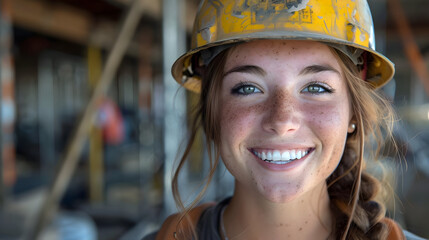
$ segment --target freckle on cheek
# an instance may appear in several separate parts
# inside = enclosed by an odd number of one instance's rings
[[[256,113],[260,113],[264,111],[265,109],[266,111],[266,107],[264,105],[260,104],[255,106],[254,105],[253,109]]]

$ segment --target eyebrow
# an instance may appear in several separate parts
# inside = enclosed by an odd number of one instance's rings
[[[229,74],[236,72],[241,73],[246,73],[253,74],[257,75],[264,76],[267,74],[266,71],[259,67],[254,65],[243,65],[232,68],[223,75],[224,77],[228,75]]]
[[[223,75],[224,77],[230,74],[235,72],[242,73],[254,74],[262,76],[266,76],[267,74],[265,70],[257,66],[253,65],[241,65],[233,68],[228,71]],[[314,64],[316,65],[311,65],[306,67],[300,71],[299,75],[315,74],[318,73],[326,71],[330,71],[339,74],[337,75],[341,75],[339,71],[329,65],[320,65]]]
[[[330,71],[339,74],[337,75],[341,75],[340,72],[333,67],[329,65],[310,65],[301,70],[299,74],[300,75],[314,74],[326,71]]]

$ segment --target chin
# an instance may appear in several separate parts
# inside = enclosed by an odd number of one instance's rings
[[[265,199],[273,203],[285,203],[290,202],[298,198],[303,194],[303,190],[298,188],[292,188],[294,189],[287,188],[286,189],[284,185],[276,187],[277,186],[262,186],[262,189],[259,189],[260,192]],[[287,183],[285,184],[289,184],[291,183]]]

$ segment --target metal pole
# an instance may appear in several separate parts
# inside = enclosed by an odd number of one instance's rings
[[[127,48],[134,34],[140,19],[142,11],[141,6],[141,0],[135,0],[130,6],[124,22],[118,35],[118,37],[109,55],[100,80],[96,87],[84,113],[83,117],[78,126],[77,130],[67,151],[64,159],[51,186],[47,197],[43,204],[34,224],[27,237],[30,239],[38,239],[42,231],[48,224],[58,208],[58,203],[60,199],[65,191],[68,184],[76,167],[80,153],[82,149],[93,121],[99,100],[105,95],[110,85]]]
[[[2,102],[2,88],[3,82],[2,77],[1,79],[3,69],[2,68],[0,64],[0,209],[4,208],[3,207],[4,199],[4,192],[3,171],[3,124],[2,117],[3,119],[2,113],[3,109],[2,108],[3,103]],[[0,63],[2,62],[4,49],[3,48],[2,39],[4,39],[3,32],[5,31],[0,31]],[[3,25],[4,23],[2,10],[3,12],[3,2],[4,1],[0,0],[0,29],[3,29]]]
[[[163,0],[163,71],[164,99],[164,160],[164,214],[168,215],[176,211],[175,203],[172,195],[171,186],[172,174],[175,160],[178,155],[179,148],[185,136],[186,122],[186,101],[184,89],[178,90],[179,86],[171,76],[171,67],[174,62],[185,50],[185,38],[184,9],[185,2],[180,0]]]

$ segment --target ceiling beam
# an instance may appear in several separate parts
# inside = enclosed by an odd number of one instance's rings
[[[139,0],[142,1],[143,11],[143,15],[145,15],[155,19],[155,20],[160,21],[162,20],[162,14],[161,10],[162,6],[162,0]],[[198,1],[194,0],[184,0],[185,5],[186,13],[185,19],[185,23],[184,23],[187,31],[191,33],[194,21],[194,20],[198,5]],[[132,0],[104,0],[108,2],[119,4],[125,6],[131,4]]]
[[[12,20],[14,25],[36,32],[86,46],[91,45],[99,47],[108,50],[112,48],[115,39],[117,38],[119,26],[119,22],[103,19],[94,20],[89,13],[77,8],[64,4],[60,2],[54,3],[41,0],[12,0]],[[140,47],[137,39],[135,37],[128,47],[127,52],[127,56],[139,57],[139,51]],[[159,48],[151,48],[151,51],[147,51],[148,57],[154,56],[153,54],[159,54]],[[148,11],[156,8],[144,8]],[[156,11],[151,13],[156,15]],[[145,2],[153,2],[151,1],[142,1]],[[142,5],[144,7],[150,5]]]
[[[34,31],[61,38],[64,38],[70,41],[78,43],[85,43],[88,41],[92,22],[91,16],[85,11],[60,3],[53,4],[40,0],[12,0],[12,18],[13,24],[25,28],[30,29]]]

